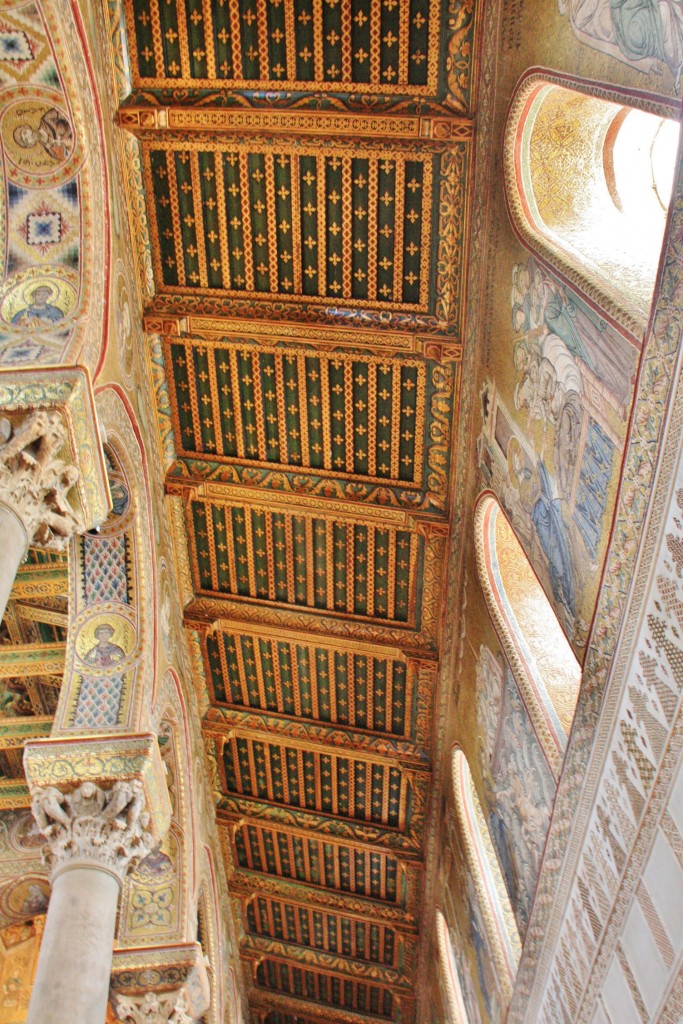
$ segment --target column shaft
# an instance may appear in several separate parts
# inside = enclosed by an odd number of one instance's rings
[[[4,616],[9,596],[16,577],[17,571],[27,551],[28,541],[27,533],[18,515],[5,505],[0,502],[0,621]]]
[[[38,965],[26,1024],[104,1024],[107,1009],[117,909],[120,888],[118,880],[110,872],[92,867],[74,867],[62,871],[54,878]]]

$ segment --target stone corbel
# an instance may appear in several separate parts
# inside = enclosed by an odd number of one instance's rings
[[[18,518],[26,535],[26,546],[35,545],[54,550],[63,550],[71,536],[101,524],[112,507],[91,382],[87,370],[78,366],[0,370],[0,502]]]
[[[110,1004],[121,1024],[190,1024],[205,1013],[210,1004],[210,988],[204,956],[200,945],[196,942],[169,946],[116,950],[113,957],[110,991]]]
[[[100,737],[87,740],[46,739],[27,743],[24,752],[24,766],[36,822],[47,839],[43,858],[51,868],[53,877],[70,867],[92,865],[108,871],[122,881],[127,871],[144,857],[160,842],[170,823],[171,808],[156,736],[149,734]]]

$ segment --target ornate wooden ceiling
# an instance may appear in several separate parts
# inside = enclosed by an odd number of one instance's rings
[[[180,573],[191,593],[185,620],[195,660],[204,738],[231,890],[244,933],[242,951],[253,1019],[264,1024],[335,1022],[413,1021],[433,736],[432,716],[455,454],[473,129],[470,100],[474,37],[474,4],[464,0],[125,0],[125,16],[132,88],[118,115],[129,135],[129,194],[143,287],[150,297],[145,322],[157,375],[158,411],[178,539]]]
[[[20,567],[0,629],[0,810],[27,805],[29,800],[22,761],[24,742],[50,734],[63,676],[68,619],[67,602],[68,584],[66,555],[30,548],[25,563]]]

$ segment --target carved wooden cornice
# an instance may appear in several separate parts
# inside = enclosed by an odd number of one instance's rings
[[[341,913],[355,915],[386,924],[404,932],[416,934],[420,876],[412,865],[406,865],[406,876],[408,880],[407,901],[405,905],[387,903],[382,901],[285,878],[281,878],[254,871],[237,868],[229,874],[229,887],[233,894],[249,898],[261,894],[302,901],[311,906],[321,909],[329,909]]]
[[[300,945],[260,936],[246,935],[241,944],[240,951],[241,956],[257,965],[265,957],[272,958],[290,963],[296,966],[308,966],[317,967],[326,972],[348,977],[376,982],[386,987],[397,990],[401,995],[411,991],[412,981],[403,971],[394,970],[383,965],[355,959]]]

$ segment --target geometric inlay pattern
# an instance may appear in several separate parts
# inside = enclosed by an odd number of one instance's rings
[[[225,743],[223,755],[227,792],[347,818],[372,822],[391,827],[404,827],[410,789],[399,768],[369,763],[359,758],[344,757],[233,736]]]
[[[394,3],[371,0],[369,4],[320,2],[229,0],[214,5],[192,0],[181,6],[154,0],[135,0],[127,9],[136,86],[166,88],[183,84],[244,87],[293,91],[315,87],[358,92],[406,93],[417,96],[436,92],[438,69],[438,36],[440,28],[440,5],[432,0],[404,0]]]
[[[394,1015],[394,997],[390,991],[381,986],[336,977],[315,970],[307,970],[267,958],[259,965],[256,972],[257,984],[268,989],[288,993],[346,1009],[388,1018]]]
[[[308,644],[222,632],[209,634],[206,643],[214,700],[220,704],[251,708],[302,718],[403,736],[411,733],[411,722],[406,720],[406,714],[412,707],[414,679],[402,661],[347,651],[337,651]]]
[[[268,145],[235,140],[221,145],[170,141],[162,148],[142,147],[150,207],[156,282],[159,291],[182,291],[187,288],[225,296],[306,297],[314,301],[336,301],[351,305],[428,310],[433,193],[432,183],[439,157],[426,151],[409,153],[360,145],[331,155],[304,143]]]
[[[383,924],[353,919],[343,915],[296,905],[283,900],[269,899],[259,896],[248,904],[246,916],[247,927],[251,934],[264,936],[303,946],[311,946],[322,951],[391,967],[395,967],[395,957],[398,945],[394,929]]]
[[[203,594],[249,598],[275,603],[340,613],[371,619],[409,623],[414,602],[423,539],[406,529],[378,528],[367,522],[339,521],[290,512],[281,512],[193,499],[189,508],[196,554],[197,589]]]
[[[360,849],[336,842],[290,834],[275,828],[243,824],[236,829],[234,837],[237,864],[243,868],[283,878],[287,878],[337,891],[380,900],[386,903],[403,905],[405,899],[400,884],[398,860],[380,850]]]
[[[427,379],[426,361],[362,355],[222,342],[214,343],[184,339],[167,343],[167,358],[172,377],[171,397],[176,424],[176,443],[179,455],[209,458],[217,462],[243,460],[263,465],[311,468],[323,474],[367,478],[384,483],[418,488],[422,485]]]

